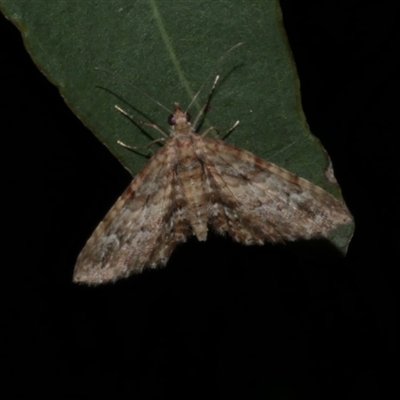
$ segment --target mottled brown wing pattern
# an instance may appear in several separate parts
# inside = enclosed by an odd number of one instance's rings
[[[135,178],[95,230],[78,257],[74,274],[74,281],[90,284],[97,284],[108,281],[114,281],[120,278],[126,277],[132,273],[140,273],[146,267],[154,268],[159,265],[165,265],[176,244],[185,241],[187,236],[191,231],[180,210],[175,208],[180,205],[172,200],[174,196],[178,196],[179,187],[174,183],[176,158],[174,147],[169,142],[153,156],[144,168]]]
[[[320,187],[250,153],[217,139],[208,138],[194,133],[189,122],[189,115],[175,103],[174,114],[170,116],[171,134],[164,147],[155,154],[104,218],[88,241],[78,258],[73,281],[95,284],[118,280],[133,273],[140,273],[146,268],[154,268],[165,265],[177,244],[186,241],[188,236],[196,235],[199,241],[206,240],[209,226],[221,234],[228,234],[235,240],[246,245],[289,241],[327,236],[332,229],[351,221],[351,216],[345,205]]]
[[[206,161],[204,166],[211,187],[210,224],[216,231],[222,234],[226,232],[236,241],[246,244],[261,244],[265,242],[277,242],[297,240],[301,238],[308,239],[326,236],[331,229],[351,221],[351,217],[345,205],[323,189],[304,179],[300,178],[277,166],[261,159],[249,152],[235,147],[219,140],[208,138],[199,138],[197,145],[198,151],[203,154]]]

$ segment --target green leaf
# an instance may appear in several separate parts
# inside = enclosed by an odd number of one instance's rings
[[[317,184],[340,198],[340,188],[325,177],[329,160],[319,141],[310,134],[301,106],[297,74],[283,28],[279,2],[275,0],[257,1],[206,0],[190,1],[146,1],[118,0],[108,1],[90,0],[82,1],[40,0],[30,1],[0,0],[0,7],[4,14],[18,26],[24,38],[25,45],[38,67],[57,87],[68,105],[82,121],[109,149],[134,176],[144,166],[145,158],[118,145],[117,141],[144,148],[151,140],[134,124],[114,109],[116,103],[139,120],[150,120],[168,132],[167,112],[143,94],[144,92],[170,109],[175,101],[184,107],[188,105],[199,87],[209,78],[192,113],[204,102],[216,74],[221,77],[214,95],[208,121],[224,132],[238,119],[240,124],[227,140]],[[337,235],[336,244],[344,253],[353,230],[352,225]],[[215,70],[218,61],[231,47],[240,42],[245,43],[231,52]],[[155,139],[160,137],[158,131],[145,129]]]

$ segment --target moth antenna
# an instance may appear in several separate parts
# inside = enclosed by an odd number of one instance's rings
[[[169,113],[172,111],[163,105],[163,104],[156,100],[144,91],[130,82],[130,81],[123,77],[118,76],[117,74],[110,70],[100,67],[95,67],[96,70],[99,70],[104,71],[112,75],[118,79],[123,81],[129,86],[140,92],[142,94],[148,98],[156,104],[165,110]]]
[[[204,81],[196,93],[186,110],[187,111],[188,111],[202,90],[204,86],[211,76],[214,75],[215,71],[225,58],[235,49],[243,44],[245,42],[240,42],[232,47],[222,56],[221,57],[215,66]]]

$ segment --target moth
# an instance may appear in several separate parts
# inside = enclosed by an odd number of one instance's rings
[[[151,158],[147,164],[133,180],[92,234],[77,259],[73,278],[76,283],[99,284],[117,280],[141,272],[145,269],[153,269],[166,265],[171,254],[177,245],[184,242],[193,234],[200,241],[206,241],[209,228],[222,235],[228,234],[233,240],[246,245],[261,245],[266,242],[275,243],[325,237],[335,228],[352,220],[350,213],[343,203],[320,187],[274,164],[261,159],[250,152],[206,135],[214,128],[210,128],[201,134],[197,134],[195,127],[206,107],[203,107],[192,126],[189,113],[175,103],[173,112],[167,119],[171,127],[169,136],[157,126],[146,124],[154,127],[165,136],[165,144]]]

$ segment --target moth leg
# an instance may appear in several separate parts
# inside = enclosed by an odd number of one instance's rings
[[[217,68],[228,55],[229,53],[235,49],[243,44],[243,42],[239,42],[228,50],[224,55],[220,58],[215,67],[207,77],[196,93],[189,105],[187,109],[188,111],[193,104],[202,90],[203,87],[208,80],[209,78],[214,72]],[[206,102],[196,117],[194,121],[193,126],[196,127],[197,123],[207,110],[209,105],[212,94],[217,83],[219,79],[219,76],[216,76],[212,87],[210,91]]]
[[[196,130],[196,127],[199,121],[205,114],[209,107],[212,95],[219,79],[219,74],[215,79],[206,101],[197,115],[193,123],[194,130]],[[212,126],[212,127],[207,128],[200,136],[205,137],[210,132],[214,129],[217,133],[217,137],[221,137],[221,133],[217,128]],[[231,128],[222,135],[222,140],[224,140],[236,127],[239,123],[239,121],[236,121]]]
[[[232,126],[232,127],[227,130],[224,134],[221,139],[224,140],[229,136],[238,125],[240,122],[238,119]]]
[[[148,122],[144,122],[136,119],[121,108],[119,106],[115,105],[114,107],[120,112],[128,118],[132,120],[134,122],[140,125],[148,126],[156,130],[160,133],[166,138],[169,138],[169,135],[161,129],[158,125]]]
[[[220,132],[217,128],[212,126],[212,127],[207,128],[201,135],[201,137],[205,137],[206,136],[213,130],[215,130],[218,137],[220,136]]]
[[[147,146],[143,147],[132,146],[128,145],[123,142],[119,140],[116,142],[123,147],[136,152],[137,150],[144,149],[150,150],[151,154],[155,153],[149,148],[154,144],[160,142],[165,142],[166,139],[164,138],[160,138],[150,142]]]
[[[230,128],[221,136],[221,132],[215,127],[212,126],[212,127],[206,129],[201,135],[201,137],[205,137],[211,130],[215,130],[217,132],[217,136],[222,138],[221,139],[223,140],[236,128],[239,123],[239,121],[236,121],[231,128]]]
[[[207,99],[205,103],[202,107],[198,114],[196,116],[192,125],[193,125],[194,128],[194,130],[197,125],[199,121],[204,115],[207,110],[208,110],[213,92],[219,79],[219,74],[215,79],[212,87],[207,97]],[[197,93],[195,97],[196,99],[197,95]],[[194,102],[192,100],[192,102],[190,105]],[[210,131],[212,129],[211,127]]]

